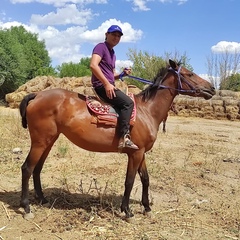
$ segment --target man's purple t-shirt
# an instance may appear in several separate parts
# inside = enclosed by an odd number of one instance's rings
[[[114,50],[109,49],[106,42],[102,43],[100,43],[95,46],[93,50],[92,54],[98,54],[101,58],[101,62],[100,60],[99,66],[101,70],[110,83],[114,85],[114,80],[115,82],[114,75],[114,74],[113,70],[115,69],[115,65],[116,57]],[[99,87],[103,85],[101,81],[98,79],[96,77],[93,73],[91,79],[93,87]]]

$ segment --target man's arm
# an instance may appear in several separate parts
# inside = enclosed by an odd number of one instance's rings
[[[108,80],[104,75],[101,70],[99,66],[100,60],[101,62],[101,57],[97,54],[93,54],[90,63],[90,67],[93,74],[102,82],[106,92],[106,95],[111,99],[116,96],[115,93],[115,87],[111,84],[110,84]]]

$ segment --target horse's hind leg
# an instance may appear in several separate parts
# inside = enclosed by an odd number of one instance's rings
[[[42,151],[38,150],[37,150],[33,147],[31,147],[30,151],[26,159],[21,168],[22,172],[22,191],[21,195],[20,206],[23,207],[26,214],[30,214],[29,197],[29,180],[32,174],[34,169],[42,154]]]
[[[144,212],[147,213],[151,211],[150,205],[149,202],[149,192],[148,194],[149,186],[149,177],[147,169],[145,159],[145,155],[144,158],[142,162],[139,167],[138,171],[142,184],[142,203],[144,207]]]
[[[42,189],[40,175],[43,165],[54,143],[57,140],[58,136],[56,136],[52,141],[51,143],[46,149],[43,153],[40,159],[35,167],[33,171],[33,179],[35,194],[35,198],[38,199],[41,204],[44,204],[48,202],[46,198],[44,196]]]
[[[50,145],[47,141],[44,143],[40,143],[38,140],[37,143],[32,143],[32,145],[29,153],[25,161],[22,166],[22,192],[21,197],[20,206],[23,207],[26,214],[30,214],[31,212],[29,204],[29,180],[34,171],[34,187],[37,195],[39,195],[43,200],[43,194],[41,189],[40,174],[43,164],[54,142],[56,141],[57,137],[54,137],[52,141],[50,141]],[[36,166],[36,171],[35,169]]]

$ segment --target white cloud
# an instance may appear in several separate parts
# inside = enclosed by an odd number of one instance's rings
[[[106,31],[109,27],[110,26],[115,24],[120,26],[121,27],[124,34],[121,40],[121,42],[135,42],[141,38],[143,34],[144,33],[140,30],[134,30],[130,24],[126,22],[127,23],[122,23],[122,22],[115,19],[109,19],[101,24],[97,29],[92,30],[88,30],[86,31],[82,34],[79,37],[86,41],[89,40],[93,42],[94,43],[96,43],[104,40]]]
[[[151,9],[147,7],[146,4],[149,0],[133,0],[133,6],[134,4],[133,10],[136,11],[148,11]]]
[[[177,2],[178,5],[181,5],[187,2],[189,0],[158,0],[162,3],[170,3]]]
[[[216,53],[223,53],[227,51],[227,52],[232,53],[240,52],[240,43],[238,42],[233,42],[221,41],[219,42],[215,45],[211,47],[211,50]]]
[[[188,0],[177,0],[179,6],[180,5],[185,4]]]
[[[84,41],[79,36],[85,32],[86,28],[86,27],[77,26],[73,27],[70,27],[65,30],[61,30],[61,31],[56,28],[50,26],[45,29],[39,29],[37,30],[40,39],[45,41],[47,49],[49,53],[49,55],[53,61],[54,62],[58,65],[62,64],[64,62],[79,62],[80,58],[85,57],[81,52],[81,45]]]
[[[152,2],[169,3],[175,3],[176,1],[177,5],[180,5],[185,4],[188,0],[125,0],[128,2],[132,2],[133,6],[133,11],[147,11],[151,10],[148,6],[147,8],[147,4],[148,2]]]
[[[12,27],[17,27],[23,25],[24,27],[24,25],[16,21],[8,22],[6,22],[4,23],[0,21],[0,29],[8,29]]]
[[[34,14],[31,17],[31,18],[30,22],[34,24],[41,25],[62,25],[71,24],[82,25],[86,25],[87,23],[93,16],[91,9],[84,9],[78,10],[76,5],[74,4],[69,4],[64,7],[60,8],[57,8],[56,13],[52,12],[49,13],[43,16]]]
[[[128,68],[133,66],[133,62],[129,60],[116,60],[116,70],[117,72],[121,72],[124,68]]]
[[[40,3],[50,5],[52,5],[56,7],[60,7],[70,3],[77,4],[81,5],[81,6],[93,3],[100,4],[104,4],[108,3],[108,0],[10,0],[11,2],[15,4],[16,3]]]
[[[210,82],[212,81],[213,77],[208,75],[209,74],[199,74],[200,77]]]

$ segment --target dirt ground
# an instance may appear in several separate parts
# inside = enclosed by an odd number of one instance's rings
[[[6,108],[0,108],[0,134],[1,138],[0,149],[0,239],[9,240],[29,240],[62,239],[66,240],[85,239],[92,239],[163,240],[193,239],[197,240],[240,239],[240,150],[239,145],[240,139],[239,122],[170,116],[167,123],[167,132],[163,134],[160,127],[158,138],[151,152],[146,154],[147,165],[150,177],[150,198],[152,210],[151,216],[143,216],[140,202],[141,196],[141,184],[137,175],[131,197],[131,209],[135,215],[131,223],[125,221],[124,216],[120,211],[121,200],[124,189],[124,184],[127,162],[126,156],[122,154],[100,153],[88,152],[78,148],[61,136],[54,146],[45,164],[41,175],[44,193],[51,203],[47,206],[41,206],[34,200],[32,182],[30,182],[30,199],[35,218],[30,220],[25,220],[22,215],[23,209],[19,208],[21,189],[21,166],[27,155],[30,145],[28,131],[22,128],[18,111]],[[22,152],[17,152],[15,148],[20,148]]]

